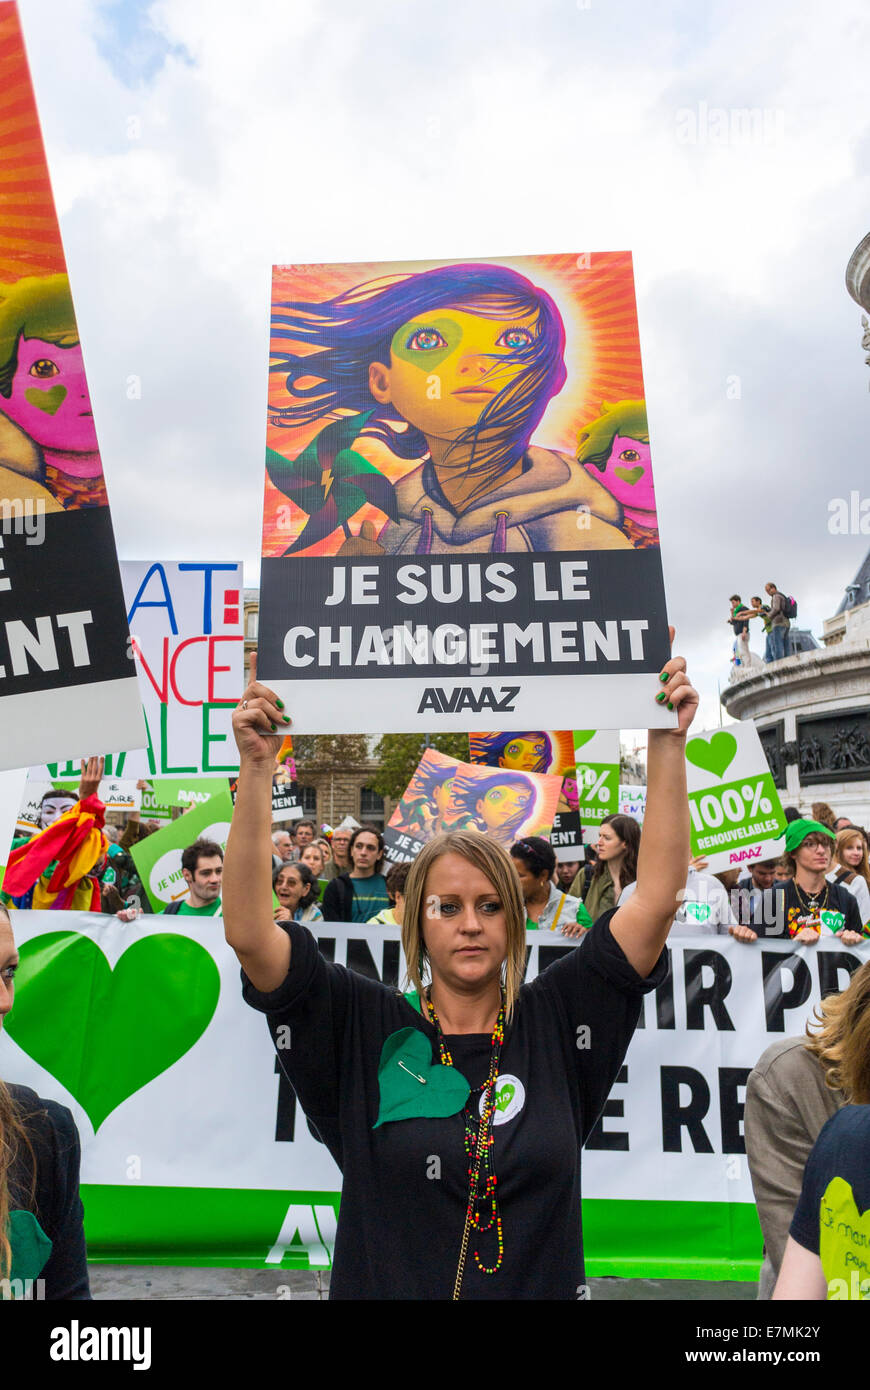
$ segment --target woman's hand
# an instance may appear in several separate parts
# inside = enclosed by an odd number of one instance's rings
[[[729,934],[733,936],[736,940],[742,941],[747,943],[757,941],[759,935],[746,925],[731,925],[729,928]]]
[[[285,922],[293,920],[293,915],[290,910],[290,909],[284,906],[280,906],[275,913],[275,922]]]
[[[840,938],[843,944],[848,945],[857,945],[862,943],[865,939],[862,935],[853,931],[845,929],[842,929],[834,934]]]
[[[242,699],[232,716],[232,726],[240,757],[240,765],[272,770],[280,747],[291,721],[283,712],[284,706],[272,690],[256,682],[256,651],[251,656],[251,679]],[[269,736],[269,731],[276,736]]]
[[[561,927],[561,932],[565,937],[576,938],[584,936],[589,929],[578,922],[569,922]]]
[[[104,772],[105,761],[104,757],[91,757],[86,761],[81,759],[81,774],[78,792],[79,800],[83,800],[90,795],[97,794]]]
[[[676,730],[662,732],[671,732],[681,735],[685,735],[696,714],[699,703],[698,693],[690,683],[687,676],[685,658],[672,656],[662,669],[660,677],[660,688],[655,697],[657,702],[678,711],[678,726]],[[675,632],[674,626],[669,626],[669,640],[673,643]]]
[[[814,944],[818,942],[820,933],[811,927],[804,927],[797,932],[792,939],[801,942],[808,944]]]

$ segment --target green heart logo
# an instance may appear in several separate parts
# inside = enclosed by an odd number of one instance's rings
[[[215,1012],[220,989],[219,971],[211,955],[194,940],[178,934],[160,933],[144,937],[129,946],[112,970],[101,948],[90,937],[74,932],[52,932],[35,937],[21,945],[15,1004],[3,1026],[15,1042],[67,1089],[86,1112],[96,1133],[111,1111],[178,1061],[201,1037]]]
[[[470,1086],[464,1076],[454,1067],[432,1062],[432,1048],[427,1035],[415,1028],[404,1028],[390,1035],[384,1043],[378,1069],[380,1104],[378,1118],[373,1128],[401,1119],[447,1117],[463,1109],[470,1093]]]
[[[575,730],[573,734],[575,751],[591,740],[594,736],[597,730]]]
[[[622,466],[615,466],[613,471],[616,476],[631,485],[633,485],[638,482],[644,471],[644,467],[640,464],[632,468],[626,468]]]
[[[514,1097],[516,1090],[515,1086],[511,1083],[507,1083],[500,1088],[497,1088],[496,1099],[496,1106],[500,1112],[507,1110]]]
[[[834,910],[822,910],[820,913],[821,924],[834,933],[838,932],[844,926],[845,920],[845,914]]]
[[[686,758],[692,764],[721,778],[735,757],[737,750],[737,739],[726,731],[718,731],[708,740],[699,736],[688,741],[686,749]]]
[[[67,396],[67,388],[58,384],[49,388],[41,388],[35,387],[27,388],[24,393],[26,400],[33,406],[49,415],[55,415]]]
[[[701,923],[707,921],[711,913],[711,908],[709,904],[703,904],[696,902],[690,902],[685,905],[686,915]]]

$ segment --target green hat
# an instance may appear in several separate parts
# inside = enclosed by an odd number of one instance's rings
[[[799,818],[790,822],[785,831],[785,852],[792,853],[811,833],[819,833],[829,837],[832,841],[836,841],[836,834],[826,826],[817,821],[809,819]]]

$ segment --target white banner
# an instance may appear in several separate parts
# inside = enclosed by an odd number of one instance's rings
[[[220,920],[146,917],[131,925],[93,914],[15,912],[13,925],[22,960],[16,1002],[0,1037],[0,1075],[71,1107],[83,1144],[82,1181],[92,1184],[127,1184],[132,1178],[150,1186],[338,1192],[341,1176],[323,1145],[313,1137],[277,1064],[264,1016],[244,1005],[236,959],[223,940]],[[675,939],[670,979],[644,1002],[643,1018],[584,1158],[583,1196],[632,1200],[753,1202],[741,1135],[746,1076],[763,1051],[775,1040],[802,1033],[822,992],[844,987],[863,954],[827,940],[795,950],[786,942],[738,943],[728,936]],[[316,923],[335,961],[396,984],[404,979],[397,929]],[[529,979],[566,949],[584,949],[557,937],[529,931]]]

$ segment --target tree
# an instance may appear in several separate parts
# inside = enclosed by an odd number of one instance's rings
[[[293,735],[293,755],[297,768],[302,767],[313,770],[318,769],[358,766],[369,761],[369,741],[366,735]]]
[[[375,748],[374,758],[379,764],[378,770],[371,780],[370,786],[378,795],[396,800],[401,798],[427,745],[459,761],[468,761],[468,735],[464,733],[444,733],[427,738],[422,733],[382,735]]]

